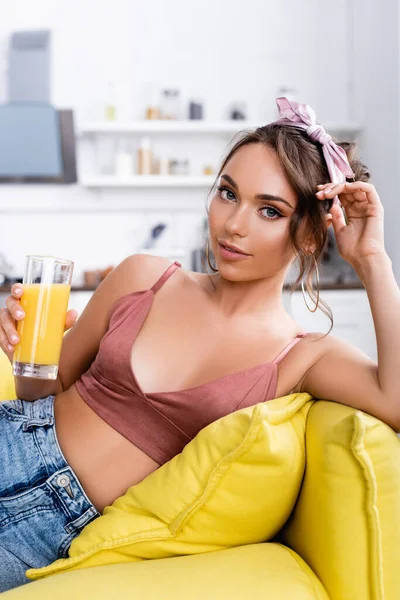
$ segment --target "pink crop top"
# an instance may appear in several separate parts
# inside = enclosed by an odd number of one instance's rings
[[[133,344],[153,302],[154,295],[167,279],[181,264],[175,260],[151,288],[127,294],[116,300],[110,308],[109,327],[101,341],[97,355],[90,367],[75,383],[76,389],[84,401],[105,421],[154,460],[161,465],[182,451],[184,447],[203,428],[212,422],[236,410],[275,398],[277,382],[278,364],[294,344],[308,334],[302,332],[284,348],[274,361],[236,372],[198,386],[178,391],[146,394],[141,388],[131,368],[131,355]]]

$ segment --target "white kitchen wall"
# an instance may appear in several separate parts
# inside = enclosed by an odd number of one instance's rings
[[[251,117],[270,118],[274,108],[272,101],[278,85],[289,82],[297,88],[302,99],[315,107],[321,120],[344,120],[348,109],[345,88],[348,71],[346,32],[346,0],[338,0],[332,8],[316,0],[270,0],[266,2],[259,0],[202,0],[196,3],[183,0],[154,0],[150,3],[129,0],[99,1],[94,3],[90,0],[37,0],[33,3],[27,1],[1,0],[0,33],[2,38],[14,29],[49,27],[53,32],[53,101],[57,106],[74,106],[80,118],[102,114],[101,95],[108,77],[117,82],[123,114],[137,118],[142,117],[144,81],[155,81],[165,85],[178,85],[187,95],[198,91],[205,96],[208,119],[221,118],[227,103],[236,98],[243,98],[249,105]]]
[[[25,1],[3,0],[0,4],[0,101],[6,101],[6,46],[9,34],[14,30],[48,28],[52,29],[52,101],[58,107],[75,108],[77,131],[86,120],[102,118],[106,81],[116,81],[118,96],[117,110],[119,118],[143,118],[146,101],[144,94],[147,81],[180,88],[185,102],[192,95],[200,95],[205,104],[205,118],[215,120],[225,118],[228,105],[235,100],[246,101],[249,119],[265,122],[275,118],[275,99],[279,85],[290,85],[298,89],[298,98],[314,107],[319,121],[359,121],[358,105],[353,102],[354,86],[352,1],[343,0],[327,3],[316,0],[246,0],[203,0],[195,3],[182,0],[142,2],[127,0],[102,1],[80,0],[45,0]],[[75,282],[80,283],[84,269],[112,265],[139,248],[150,227],[162,220],[169,224],[165,245],[194,247],[196,229],[205,215],[206,189],[138,189],[93,191],[79,186],[4,186],[0,188],[1,249],[22,274],[23,257],[29,252],[58,254],[76,260]],[[165,137],[155,140],[157,150],[172,148],[170,153],[179,158],[197,156],[199,164],[209,158],[217,167],[228,139],[207,138],[171,139]],[[79,175],[82,179],[90,167],[91,141],[78,138]]]
[[[356,118],[365,124],[363,135],[363,156],[371,171],[372,181],[376,187],[384,207],[385,244],[392,261],[397,281],[400,286],[400,245],[399,241],[400,215],[400,98],[399,90],[400,72],[400,50],[399,37],[400,25],[399,0],[385,0],[384,6],[375,0],[352,0],[351,26],[352,54],[354,58],[351,77],[353,89],[351,96],[353,100],[349,110],[351,118]]]

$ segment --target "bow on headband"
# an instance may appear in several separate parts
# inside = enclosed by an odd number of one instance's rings
[[[322,126],[316,123],[316,118],[314,110],[306,104],[300,104],[293,101],[289,101],[286,97],[280,97],[276,99],[279,112],[282,118],[273,123],[292,126],[299,128],[304,129],[311,140],[321,144],[330,177],[332,183],[343,183],[347,178],[354,178],[354,174],[349,164],[345,150],[336,144]],[[341,203],[336,195],[332,203]]]

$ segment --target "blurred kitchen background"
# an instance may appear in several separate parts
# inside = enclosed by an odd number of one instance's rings
[[[277,119],[275,98],[281,94],[314,107],[318,121],[339,140],[358,140],[361,158],[368,166],[384,206],[386,247],[400,281],[400,246],[397,240],[400,221],[400,192],[399,13],[398,0],[385,0],[384,11],[377,0],[338,0],[329,3],[318,0],[202,0],[196,3],[183,0],[116,0],[112,2],[84,0],[1,0],[0,11],[0,300],[2,306],[13,282],[22,280],[25,254],[50,254],[74,260],[75,266],[70,306],[81,312],[101,279],[126,256],[139,252],[154,253],[180,262],[185,269],[203,271],[204,245],[207,235],[206,203],[217,169],[235,133]],[[375,335],[366,292],[352,269],[339,257],[332,235],[320,274],[321,296],[333,310],[335,325],[332,334],[348,339],[376,359]],[[291,272],[285,287],[285,303],[307,330],[326,331],[330,323],[320,310],[313,314],[306,310],[300,289],[290,299],[287,292],[297,273]]]

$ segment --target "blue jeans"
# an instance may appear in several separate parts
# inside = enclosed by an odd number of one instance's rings
[[[0,402],[0,593],[31,582],[25,575],[27,568],[39,568],[49,564],[60,558],[66,558],[72,541],[88,523],[101,515],[87,496],[75,473],[67,462],[60,448],[56,434],[54,420],[54,395],[30,402],[19,399]]]

